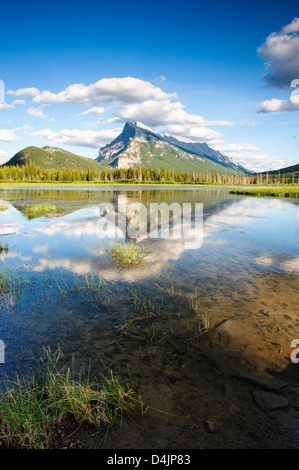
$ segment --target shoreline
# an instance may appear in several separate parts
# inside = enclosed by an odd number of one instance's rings
[[[28,188],[39,187],[45,187],[50,186],[51,188],[62,187],[86,187],[95,188],[99,186],[102,187],[112,187],[116,186],[121,187],[132,187],[140,188],[156,186],[161,187],[170,186],[170,189],[178,187],[181,188],[199,188],[203,189],[208,188],[228,188],[226,189],[235,188],[246,188],[254,190],[263,188],[268,189],[272,188],[275,189],[284,188],[299,189],[299,184],[293,184],[265,185],[267,184],[257,185],[236,184],[198,183],[189,183],[153,182],[143,182],[139,184],[133,183],[123,182],[58,182],[0,182],[0,188],[21,187]]]

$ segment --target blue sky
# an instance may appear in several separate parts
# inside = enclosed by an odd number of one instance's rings
[[[205,142],[246,166],[257,171],[299,163],[299,101],[296,92],[299,81],[299,13],[297,0],[257,2],[218,1],[210,2],[196,1],[125,2],[117,0],[112,3],[87,0],[81,3],[54,0],[48,3],[30,1],[1,5],[0,56],[0,78],[4,83],[6,92],[2,99],[0,86],[0,158],[7,158],[28,145],[55,146],[92,158],[96,157],[99,149],[118,135],[126,120],[138,120],[160,132],[181,136],[187,139]]]

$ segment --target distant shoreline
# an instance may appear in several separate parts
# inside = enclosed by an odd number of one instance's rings
[[[0,181],[0,187],[13,187],[20,186],[24,187],[39,186],[53,186],[51,187],[60,186],[90,186],[94,187],[99,186],[132,186],[136,187],[149,186],[172,186],[189,187],[193,186],[200,187],[228,187],[226,188],[235,187],[243,187],[255,189],[256,188],[299,188],[299,184],[283,184],[281,183],[277,185],[269,184],[247,184],[212,183],[190,183],[168,182],[142,182],[138,183],[134,182],[131,183],[127,181],[123,182],[121,181],[107,182],[103,181],[91,182],[90,181],[78,182],[74,181],[70,182],[64,181],[55,182],[51,181],[28,181],[22,182]]]

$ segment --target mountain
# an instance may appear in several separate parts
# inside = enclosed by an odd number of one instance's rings
[[[246,174],[253,173],[241,165],[236,162],[231,158],[222,154],[218,151],[211,148],[206,143],[194,142],[184,139],[180,137],[175,137],[165,134],[164,139],[168,142],[180,148],[185,151],[192,153],[201,157],[205,157],[227,168],[233,169],[237,172],[245,173]]]
[[[96,160],[102,164],[115,168],[126,168],[130,166],[136,167],[139,165],[143,167],[154,168],[165,168],[171,170],[179,171],[200,172],[205,171],[225,174],[241,173],[250,174],[251,172],[235,162],[230,158],[223,155],[219,152],[214,150],[204,143],[188,141],[178,137],[173,137],[167,134],[162,136],[138,121],[134,124],[128,121],[125,125],[123,130],[119,136],[109,144],[100,149],[98,158]]]
[[[92,159],[80,156],[61,149],[48,146],[41,148],[31,146],[24,149],[15,154],[11,159],[4,164],[13,166],[17,165],[22,166],[31,160],[34,163],[44,169],[64,169],[62,168],[78,170],[99,170],[103,167],[98,162]]]
[[[261,173],[265,174],[267,173],[270,175],[277,175],[279,171],[280,174],[290,174],[294,173],[295,177],[299,177],[299,164],[296,164],[294,165],[277,170],[265,171]]]

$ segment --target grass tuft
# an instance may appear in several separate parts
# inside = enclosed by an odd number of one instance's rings
[[[118,265],[124,268],[126,267],[135,266],[146,265],[145,257],[151,252],[142,247],[134,242],[123,242],[117,244],[112,248],[105,251],[113,257],[116,260]]]
[[[40,205],[30,206],[18,206],[18,209],[25,215],[30,219],[46,216],[47,217],[55,217],[61,215],[62,215],[62,210],[57,207],[56,205],[44,204],[38,204]]]
[[[49,448],[54,444],[58,428],[71,420],[75,421],[78,426],[84,423],[91,425],[100,430],[106,429],[113,425],[117,416],[130,412],[140,404],[133,391],[129,386],[124,387],[110,369],[109,376],[102,385],[96,380],[91,381],[81,370],[77,381],[70,370],[65,371],[57,369],[59,362],[64,358],[60,348],[53,354],[47,348],[39,378],[34,378],[29,382],[19,379],[14,382],[6,382],[6,389],[0,398],[0,439],[6,448]]]
[[[198,323],[198,330],[195,334],[200,335],[207,333],[210,329],[211,328],[210,321],[210,315],[201,309],[201,307],[199,295],[197,289],[195,289],[195,296],[194,300],[191,301],[190,306],[191,310],[193,310],[196,315],[196,316]]]

